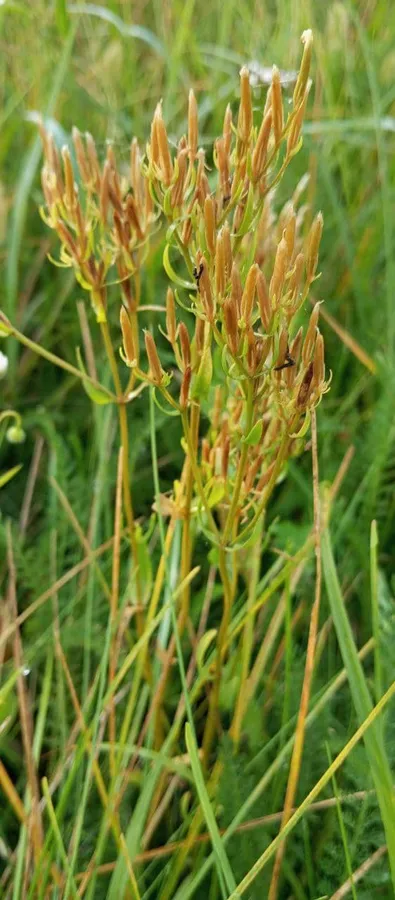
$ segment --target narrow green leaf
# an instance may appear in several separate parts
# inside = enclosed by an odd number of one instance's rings
[[[327,528],[322,536],[322,553],[324,574],[328,598],[342,657],[348,676],[352,698],[359,723],[364,722],[371,713],[373,706],[371,697],[358,655],[341,590],[333,555],[329,531]],[[395,888],[395,800],[392,775],[382,737],[382,730],[379,723],[375,722],[365,734],[365,744],[386,835],[393,885]]]
[[[87,379],[83,378],[82,381],[83,388],[91,400],[98,405],[105,405],[112,402],[108,394],[93,385]],[[87,374],[82,359],[81,353],[79,348],[76,348],[76,352],[78,367],[84,376]]]
[[[10,481],[20,470],[22,468],[22,464],[18,464],[4,473],[0,475],[0,488]]]
[[[223,874],[228,892],[236,891],[236,882],[226,853],[221,838],[204,779],[203,774],[193,733],[189,723],[186,723],[185,730],[185,737],[196,788],[216,857]]]

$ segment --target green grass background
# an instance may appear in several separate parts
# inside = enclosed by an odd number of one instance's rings
[[[146,140],[155,104],[162,96],[169,135],[174,140],[184,132],[188,89],[193,86],[198,100],[202,144],[217,135],[226,102],[236,103],[240,64],[256,60],[262,65],[295,69],[300,55],[300,34],[307,26],[314,29],[313,93],[308,111],[302,151],[289,172],[281,194],[307,169],[312,174],[308,197],[314,210],[323,209],[325,225],[315,296],[376,362],[373,375],[324,323],[327,363],[333,374],[331,391],[324,399],[318,415],[320,479],[332,480],[348,447],[356,449],[332,515],[332,541],[343,593],[347,598],[356,642],[360,647],[372,632],[369,549],[371,520],[377,518],[379,541],[378,604],[383,687],[393,681],[394,665],[395,369],[395,7],[391,0],[315,0],[209,0],[151,0],[98,5],[9,1],[0,6],[0,175],[1,307],[20,329],[75,364],[75,349],[81,342],[76,305],[82,296],[68,273],[52,267],[46,256],[57,247],[38,214],[40,151],[35,122],[38,113],[50,117],[61,142],[69,140],[72,124],[93,133],[102,152],[110,139],[120,161],[127,161],[130,137]],[[8,341],[9,373],[1,385],[1,407],[14,407],[22,416],[28,439],[18,448],[2,443],[0,470],[21,462],[24,470],[1,492],[0,555],[5,559],[5,521],[10,517],[15,526],[20,608],[80,558],[80,547],[48,478],[55,475],[85,530],[93,504],[95,546],[111,534],[116,461],[114,413],[92,406],[74,379]],[[331,894],[348,873],[335,810],[309,818],[290,841],[286,856],[284,897],[316,898]],[[61,593],[62,643],[82,696],[99,660],[105,638],[106,605],[93,576],[82,593],[74,583]],[[273,687],[274,721],[249,722],[249,747],[236,760],[224,744],[225,773],[220,790],[221,823],[229,823],[262,772],[254,756],[282,722],[282,673]],[[288,477],[272,506],[274,543],[292,553],[299,546],[312,522],[311,461],[308,453],[290,465]],[[356,727],[349,692],[345,689],[318,720],[307,739],[300,788],[300,800],[326,766],[326,741],[333,756]],[[25,624],[23,639],[35,709],[39,710],[52,638],[52,607],[47,605]],[[376,803],[346,807],[343,820],[353,869],[384,842]],[[136,402],[132,450],[137,515],[149,515],[152,493],[148,404]],[[42,771],[65,740],[71,715],[62,679],[54,664],[50,677],[51,696],[47,713]],[[9,692],[2,715],[8,723],[0,737],[0,752],[23,795],[25,778],[15,695]],[[171,486],[180,458],[178,426],[156,414],[161,487]],[[242,877],[274,831],[233,838],[228,851],[238,877]],[[44,447],[27,533],[19,536],[17,526],[33,451],[41,435]],[[358,747],[338,777],[344,791],[370,787],[371,773],[363,747]],[[159,244],[143,277],[143,303],[163,303],[165,287]],[[306,630],[303,621],[293,644],[288,699],[290,716],[297,711]],[[393,896],[385,858],[358,888],[358,898]],[[341,663],[336,637],[330,633],[317,688],[327,685]],[[5,808],[0,821],[0,837],[7,849],[14,848],[18,836],[14,816]],[[93,797],[84,826],[80,864],[92,852],[96,805]],[[264,805],[264,813],[280,809],[285,774],[280,772]],[[312,597],[313,570],[305,575],[299,596]],[[208,881],[195,896],[218,896]],[[387,723],[389,755],[394,728],[389,714]],[[251,897],[264,897],[264,881]],[[94,896],[105,896],[105,878]],[[373,667],[366,669],[373,690]],[[56,559],[51,551],[56,533]]]

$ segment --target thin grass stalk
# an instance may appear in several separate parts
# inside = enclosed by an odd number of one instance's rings
[[[120,546],[122,523],[122,496],[123,474],[123,446],[119,449],[117,473],[114,520],[114,541],[111,596],[110,609],[111,631],[111,641],[109,663],[109,678],[110,684],[115,677],[117,662],[117,643],[116,626],[118,614],[120,570]],[[114,746],[116,742],[116,721],[115,702],[113,697],[110,705],[109,716],[109,738],[112,749],[110,753],[110,773],[113,778],[115,774],[116,766]]]
[[[314,659],[318,629],[322,579],[321,544],[321,520],[320,505],[316,412],[312,409],[312,454],[313,476],[314,514],[314,533],[315,539],[316,573],[315,596],[311,614],[303,684],[294,745],[284,805],[282,828],[284,828],[290,816],[296,793],[302,758],[306,725],[306,720],[310,698],[311,688],[314,669]],[[277,900],[281,865],[285,850],[285,840],[279,846],[276,856],[269,892],[268,900]]]

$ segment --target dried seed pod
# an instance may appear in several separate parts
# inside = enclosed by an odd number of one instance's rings
[[[272,317],[272,310],[267,283],[263,273],[260,269],[257,274],[256,288],[258,299],[259,308],[262,325],[266,334],[270,332]]]
[[[55,226],[57,232],[62,242],[68,249],[75,260],[78,261],[78,248],[76,242],[74,238],[63,221],[59,219],[56,221]]]
[[[180,405],[183,410],[186,407],[188,402],[190,388],[192,375],[192,370],[190,365],[188,365],[184,372],[180,390]]]
[[[277,67],[273,66],[272,76],[271,95],[272,118],[273,124],[273,130],[276,146],[279,144],[282,136],[283,128],[283,107],[281,86],[280,73]]]
[[[185,369],[190,366],[191,360],[191,352],[189,335],[188,330],[184,322],[181,322],[179,326],[179,335],[181,350],[181,356],[183,365]]]
[[[303,123],[309,92],[309,85],[306,89],[304,97],[302,102],[297,110],[291,126],[288,133],[287,140],[287,158],[291,155],[297,146],[299,141]]]
[[[298,297],[303,274],[305,261],[303,253],[299,253],[296,257],[294,264],[293,269],[290,276],[288,288],[292,299],[294,302]]]
[[[253,119],[252,114],[252,104],[250,78],[248,68],[244,65],[240,72],[240,101],[237,128],[237,133],[242,145],[247,145],[249,141],[251,132]]]
[[[239,335],[238,332],[238,320],[236,307],[232,299],[226,299],[223,305],[223,311],[228,345],[232,354],[236,356],[238,352]]]
[[[247,364],[250,374],[254,374],[256,369],[256,341],[254,333],[251,327],[247,333]]]
[[[223,229],[221,229],[217,236],[215,258],[215,281],[217,297],[221,298],[224,296],[226,287],[226,274],[225,259],[223,235]]]
[[[311,28],[302,32],[301,40],[304,45],[303,55],[300,68],[293,95],[293,105],[296,108],[302,100],[304,96],[308,82],[311,62],[313,38],[313,34]]]
[[[72,132],[72,138],[75,150],[76,157],[81,178],[85,186],[89,186],[90,182],[90,168],[81,136],[81,135],[77,127],[73,127]]]
[[[215,253],[215,245],[216,241],[215,236],[215,202],[211,196],[206,196],[204,203],[204,210],[205,232],[206,241],[209,252],[213,256]]]
[[[259,269],[257,265],[254,262],[249,271],[246,280],[241,302],[241,314],[248,329],[251,322],[251,318],[255,295],[256,286]]]
[[[106,224],[108,216],[109,202],[110,202],[109,193],[109,183],[111,171],[111,165],[108,159],[104,164],[100,188],[100,215],[102,224]]]
[[[192,163],[196,156],[198,144],[198,116],[196,99],[192,88],[189,92],[188,109],[188,138],[189,158]]]
[[[230,278],[232,268],[233,258],[231,242],[230,230],[228,222],[225,223],[222,229],[223,248],[224,256],[225,271],[226,281]]]
[[[278,353],[275,367],[278,371],[275,373],[278,381],[281,381],[283,369],[287,364],[287,358],[289,354],[288,332],[287,328],[283,327],[281,331],[279,340]]]
[[[319,318],[320,304],[317,302],[313,308],[310,318],[303,346],[302,359],[304,367],[310,362],[315,344],[317,333],[317,327]]]
[[[197,315],[195,325],[195,330],[194,341],[197,354],[201,354],[204,346],[204,342],[205,324],[204,320]]]
[[[167,338],[172,345],[174,345],[176,340],[177,329],[174,294],[170,287],[168,288],[166,298],[166,322]]]
[[[323,227],[323,217],[320,211],[315,218],[312,224],[308,240],[308,245],[306,263],[307,275],[309,282],[314,279],[318,263],[318,255]]]
[[[155,342],[153,335],[148,331],[144,332],[145,345],[148,359],[151,378],[155,384],[160,385],[162,381],[162,370]]]
[[[136,203],[134,198],[132,194],[128,194],[126,199],[125,208],[125,213],[128,221],[130,225],[136,233],[139,240],[141,240],[145,237],[140,223],[139,216]]]
[[[315,389],[319,391],[325,381],[325,372],[324,349],[324,340],[322,335],[318,330],[315,346],[313,364],[313,385]]]
[[[62,149],[61,153],[63,161],[63,165],[65,188],[65,204],[70,211],[73,211],[76,203],[76,190],[70,152],[66,144]]]
[[[268,144],[270,136],[272,124],[272,111],[270,108],[263,118],[252,155],[252,159],[251,163],[252,169],[252,178],[254,182],[259,181],[264,172],[266,164]]]
[[[241,304],[242,300],[243,290],[240,274],[236,263],[233,263],[232,267],[231,276],[231,300],[237,311],[237,316],[240,317],[241,315]]]
[[[177,209],[177,208],[181,207],[184,197],[184,191],[186,179],[188,151],[187,149],[181,149],[177,155],[178,173],[171,195],[172,206]]]
[[[288,217],[287,222],[285,226],[283,236],[286,242],[288,251],[288,259],[289,263],[291,262],[293,257],[295,244],[296,226],[296,216],[295,212],[291,206]]]
[[[304,409],[306,408],[310,392],[313,376],[313,363],[310,363],[306,370],[298,392],[297,398],[296,402],[299,409]]]
[[[230,165],[229,153],[226,149],[224,138],[218,138],[215,142],[215,148],[216,162],[219,173],[221,190],[224,204],[228,202],[230,198],[231,192]]]
[[[202,256],[199,262],[199,269],[201,269],[199,277],[199,292],[202,299],[203,306],[207,317],[210,322],[212,322],[214,318],[215,308],[211,284],[207,262],[204,256]]]
[[[173,168],[166,129],[162,114],[162,106],[160,102],[156,108],[154,116],[156,134],[157,148],[159,159],[159,163],[163,181],[166,187],[170,185],[173,173]]]
[[[272,302],[272,304],[274,301],[277,308],[281,298],[283,287],[288,265],[288,245],[283,237],[277,248],[273,273],[270,284],[269,292]]]
[[[229,103],[226,108],[224,119],[223,128],[223,133],[224,149],[228,157],[229,156],[231,147],[232,131],[232,111]]]
[[[133,365],[137,361],[137,356],[134,341],[132,325],[128,314],[124,306],[122,304],[120,312],[120,321],[123,343],[123,348],[126,360],[129,365]]]

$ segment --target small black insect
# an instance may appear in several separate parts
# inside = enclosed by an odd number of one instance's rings
[[[295,362],[290,355],[288,348],[285,355],[285,362],[282,364],[278,366],[274,367],[274,371],[281,371],[281,370],[289,368],[295,365]]]
[[[197,286],[197,290],[199,291],[199,287],[200,279],[202,275],[204,267],[204,263],[200,263],[199,269],[196,268],[198,267],[194,267],[193,271],[193,275],[196,281]]]

